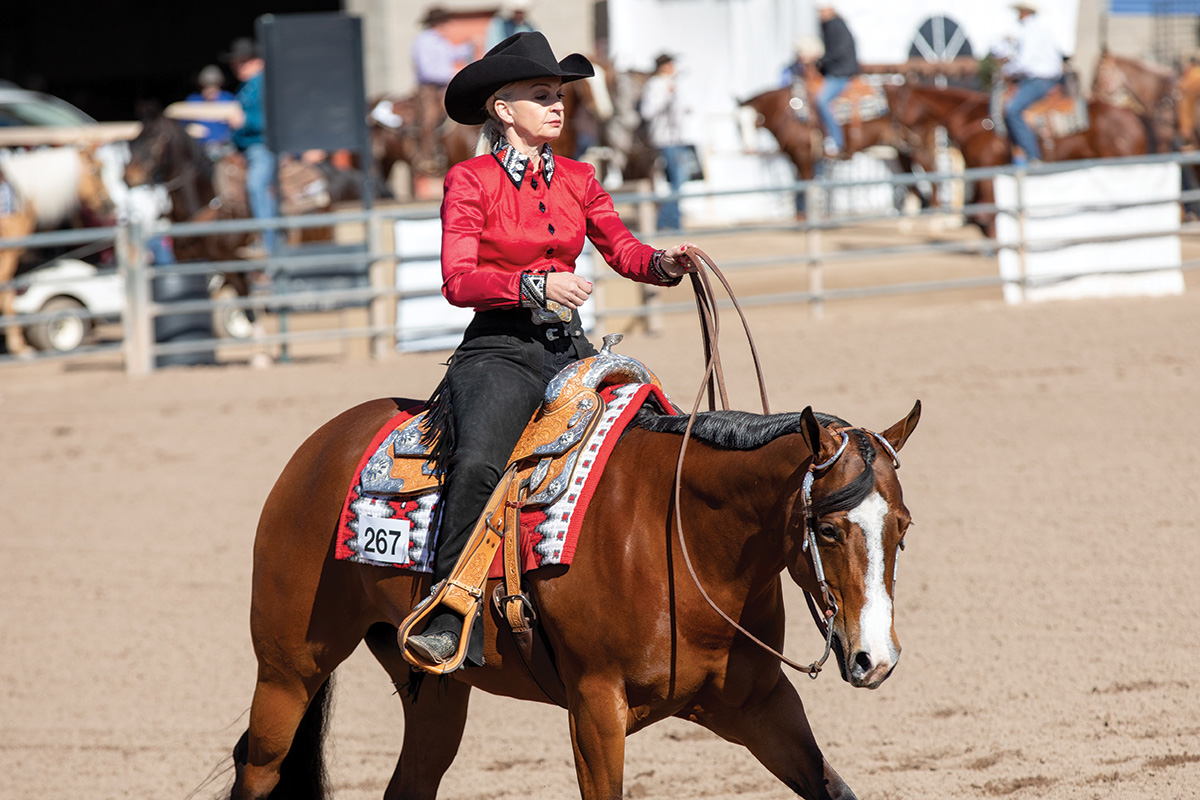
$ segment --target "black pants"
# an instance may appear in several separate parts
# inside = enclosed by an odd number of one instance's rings
[[[450,575],[523,430],[541,401],[547,384],[565,365],[597,352],[583,335],[577,313],[568,325],[534,326],[526,309],[478,312],[449,364],[445,379],[443,403],[448,401],[454,446],[445,463],[446,479],[442,491],[439,530],[432,574],[435,583]]]

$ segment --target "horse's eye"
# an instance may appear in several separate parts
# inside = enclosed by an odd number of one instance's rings
[[[829,523],[821,523],[818,527],[818,533],[822,538],[832,542],[839,542],[841,538],[840,530],[835,526]]]

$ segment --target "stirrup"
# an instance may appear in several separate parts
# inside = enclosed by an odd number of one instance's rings
[[[459,669],[465,659],[472,629],[477,620],[482,603],[483,588],[496,552],[503,540],[505,528],[505,501],[517,473],[516,466],[512,464],[504,474],[485,506],[450,576],[432,587],[430,595],[420,602],[399,626],[397,637],[404,659],[413,666],[433,674],[445,674]],[[406,641],[439,605],[463,616],[464,623],[455,655],[444,663],[431,662],[410,650]]]

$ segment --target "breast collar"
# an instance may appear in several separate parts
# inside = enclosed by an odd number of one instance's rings
[[[518,151],[508,142],[502,139],[493,146],[492,154],[516,187],[520,189],[531,159]],[[542,170],[547,186],[551,183],[554,171],[554,157],[549,144],[544,144],[541,149]]]

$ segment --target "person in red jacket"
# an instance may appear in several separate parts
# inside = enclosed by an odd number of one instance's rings
[[[542,32],[522,32],[509,37],[455,75],[446,89],[445,104],[449,117],[464,125],[483,124],[477,156],[454,166],[446,175],[441,209],[443,294],[452,305],[473,308],[476,313],[450,360],[444,379],[429,401],[430,439],[437,437],[436,461],[444,475],[433,577],[435,584],[450,575],[527,422],[538,406],[551,379],[566,365],[597,352],[584,335],[578,311],[592,293],[592,284],[573,272],[586,236],[613,270],[636,281],[663,286],[677,285],[687,269],[684,256],[688,242],[662,251],[640,242],[625,228],[591,166],[559,156],[549,147],[564,125],[561,84],[593,75],[592,64],[578,53],[558,61]],[[455,654],[465,621],[446,608],[435,611],[423,634],[408,637],[408,646],[428,661],[443,663]],[[467,660],[482,649],[482,626],[475,626]]]

